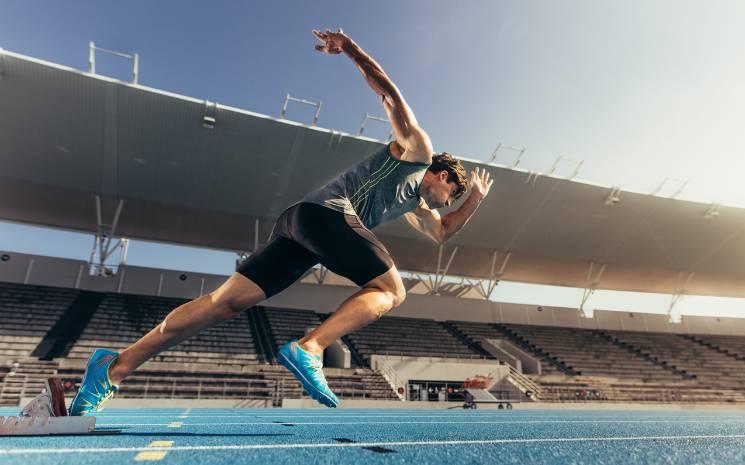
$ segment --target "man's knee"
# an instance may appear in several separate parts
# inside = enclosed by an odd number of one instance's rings
[[[377,316],[379,318],[388,312],[401,305],[406,297],[406,291],[402,284],[392,289],[379,289],[385,297],[383,304],[379,309]]]
[[[255,305],[265,299],[265,294],[256,284],[244,277],[235,275],[217,289],[209,294],[216,309],[228,317],[234,316]]]
[[[401,305],[406,299],[407,293],[405,289],[401,283],[401,286],[396,289],[393,293],[392,304],[392,308],[395,308]]]

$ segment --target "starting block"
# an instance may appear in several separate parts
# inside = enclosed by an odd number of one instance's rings
[[[56,378],[50,378],[45,381],[45,390],[26,405],[18,416],[0,417],[0,436],[11,435],[69,435],[90,434],[94,433],[96,420],[96,416],[68,416],[64,398],[64,392],[60,380]]]

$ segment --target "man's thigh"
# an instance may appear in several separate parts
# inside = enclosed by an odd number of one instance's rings
[[[267,244],[252,254],[241,263],[236,271],[260,287],[267,298],[277,294],[291,285],[309,269],[318,263],[318,257],[293,240],[280,236],[274,236]]]
[[[320,256],[321,263],[335,273],[348,278],[361,287],[365,287],[368,282],[384,275],[392,270],[396,273],[394,261],[385,247],[372,232],[360,224],[358,218],[347,215],[345,227],[340,229],[329,244],[330,251]]]

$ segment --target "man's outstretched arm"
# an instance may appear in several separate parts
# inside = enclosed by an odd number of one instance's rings
[[[404,99],[399,90],[380,65],[350,38],[341,31],[335,32],[328,30],[324,33],[313,30],[314,35],[324,44],[315,46],[317,50],[331,54],[344,53],[353,61],[372,89],[381,97],[383,106],[390,120],[396,140],[411,158],[430,163],[433,150],[431,142],[427,134],[419,126],[413,112]]]
[[[459,208],[442,217],[437,210],[431,209],[425,204],[421,204],[417,209],[404,215],[407,221],[416,229],[438,243],[444,243],[465,226],[477,209],[483,199],[488,193],[493,182],[488,172],[477,168],[472,171],[470,181],[471,191]]]

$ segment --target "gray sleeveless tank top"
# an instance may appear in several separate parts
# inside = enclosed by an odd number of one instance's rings
[[[369,230],[381,223],[394,219],[416,208],[419,203],[419,189],[425,173],[430,164],[393,159],[389,146],[385,145],[377,152],[348,169],[322,187],[307,194],[300,202],[314,203],[344,213],[358,216],[360,220]]]

